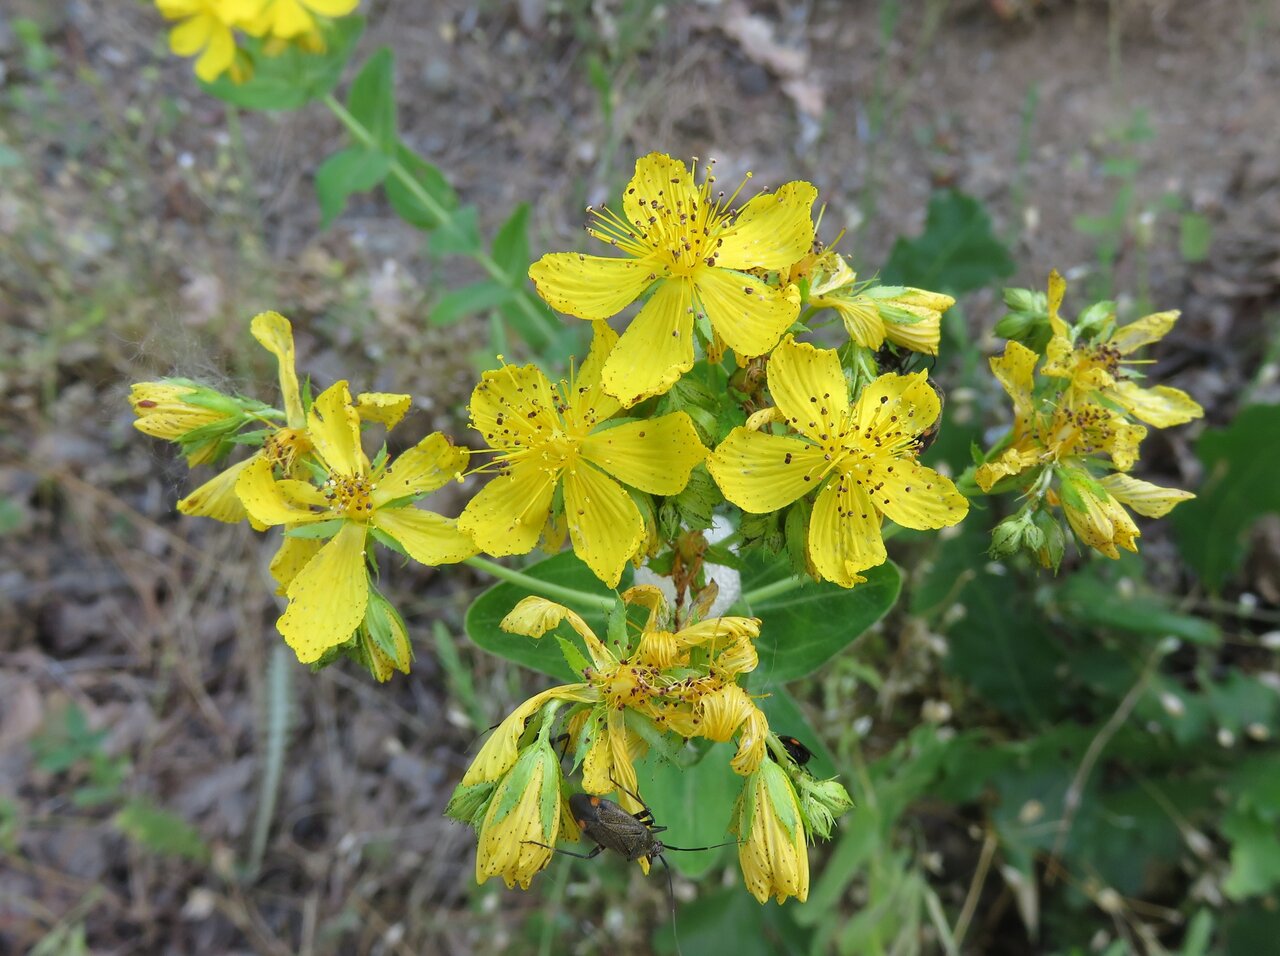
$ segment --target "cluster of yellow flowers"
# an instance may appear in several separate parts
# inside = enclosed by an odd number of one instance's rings
[[[177,56],[198,56],[194,69],[197,76],[205,82],[212,82],[227,72],[236,83],[245,80],[251,70],[236,42],[235,30],[268,41],[263,50],[269,54],[292,44],[314,52],[324,51],[325,45],[323,30],[324,18],[346,16],[358,6],[359,0],[154,0],[159,11],[166,19],[179,21],[170,34],[170,49]]]
[[[983,492],[1022,491],[1027,499],[1018,513],[1001,523],[993,534],[992,552],[999,557],[1026,548],[1046,567],[1059,565],[1066,538],[1049,509],[1060,505],[1070,527],[1084,544],[1114,560],[1122,548],[1136,552],[1140,532],[1124,505],[1147,517],[1162,517],[1178,503],[1195,496],[1189,492],[1157,486],[1129,475],[1148,430],[1141,422],[1159,428],[1186,423],[1203,415],[1203,409],[1182,390],[1162,385],[1143,387],[1131,353],[1166,336],[1179,316],[1177,311],[1158,312],[1117,328],[1113,304],[1102,302],[1085,310],[1072,327],[1059,314],[1066,283],[1055,270],[1049,278],[1047,298],[1043,302],[1047,339],[1043,356],[1017,341],[1009,341],[1002,355],[991,359],[991,369],[1014,403],[1014,427],[973,475]],[[1029,292],[1009,290],[1030,308],[1020,316],[1025,332],[1032,331],[1041,313]]]
[[[582,789],[591,795],[618,791],[621,806],[630,813],[642,812],[634,762],[649,750],[647,729],[716,742],[738,741],[731,768],[745,779],[732,826],[740,838],[739,857],[746,885],[759,901],[794,896],[803,901],[808,891],[807,837],[812,833],[828,836],[833,819],[852,805],[845,789],[835,780],[817,780],[796,764],[770,730],[766,717],[736,680],[757,667],[758,619],[716,616],[676,629],[670,609],[656,586],[637,586],[623,593],[621,602],[649,610],[638,637],[613,652],[575,611],[542,598],[527,597],[500,623],[504,631],[539,638],[564,621],[581,637],[591,658],[582,682],[553,687],[525,701],[496,728],[457,787],[446,813],[478,829],[477,882],[496,876],[524,888],[549,861],[558,838],[578,840],[578,825],[567,812],[565,780],[549,732],[559,719],[576,767],[582,765]],[[647,873],[649,859],[636,860]]]

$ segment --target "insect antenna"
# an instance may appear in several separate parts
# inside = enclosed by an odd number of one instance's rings
[[[677,956],[682,956],[682,952],[679,940],[678,933],[676,911],[676,904],[674,894],[673,878],[671,868],[663,855],[659,854],[655,857],[662,862],[667,876],[669,899],[671,911],[673,936]]]
[[[718,848],[732,845],[736,846],[741,845],[741,841],[728,841],[717,844],[692,848],[681,847],[672,845],[663,841],[663,849],[689,852]]]

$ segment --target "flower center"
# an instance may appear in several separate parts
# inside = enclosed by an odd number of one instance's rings
[[[305,429],[284,427],[276,430],[265,439],[264,448],[266,455],[273,464],[280,466],[286,474],[291,472],[298,458],[311,450],[312,444]]]
[[[366,477],[337,475],[329,478],[321,487],[322,493],[330,504],[330,508],[350,519],[363,521],[369,518],[373,510],[371,497],[376,485]]]

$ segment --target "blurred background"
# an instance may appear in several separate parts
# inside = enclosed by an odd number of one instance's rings
[[[476,3],[373,0],[358,59],[385,43],[395,49],[404,139],[441,169],[490,236],[519,203],[530,203],[530,253],[587,248],[583,206],[615,199],[641,153],[716,158],[721,183],[811,180],[827,205],[821,228],[861,273],[959,293],[934,375],[948,391],[946,428],[932,455],[956,474],[1009,417],[986,367],[1003,285],[1042,289],[1051,267],[1069,278],[1068,313],[1113,297],[1124,320],[1161,307],[1183,310],[1151,373],[1203,403],[1206,420],[1150,437],[1137,475],[1203,493],[1165,522],[1143,522],[1142,557],[1115,562],[1070,559],[1058,576],[986,559],[987,534],[1009,502],[989,501],[949,538],[895,538],[891,551],[908,576],[901,604],[820,676],[794,686],[857,802],[834,842],[814,850],[810,903],[760,907],[742,889],[731,849],[701,880],[675,880],[683,953],[1265,953],[1280,939],[1280,753],[1280,523],[1274,475],[1280,296],[1280,7],[1272,0],[699,0],[529,0]],[[173,374],[271,397],[275,368],[246,332],[253,313],[276,308],[294,320],[303,372],[415,396],[405,437],[442,427],[461,437],[474,378],[493,361],[493,316],[434,308],[478,272],[402,224],[379,194],[358,196],[323,230],[311,177],[343,133],[319,105],[284,114],[240,113],[199,92],[187,63],[167,54],[165,21],[145,2],[5,0],[0,18],[0,952],[55,954],[672,953],[666,885],[615,859],[556,860],[527,893],[474,883],[474,835],[441,814],[482,733],[541,683],[462,639],[461,613],[487,582],[466,569],[384,567],[384,590],[406,615],[419,654],[412,674],[379,686],[354,666],[270,668],[278,608],[265,572],[274,539],[173,512],[191,479],[171,450],[133,431],[128,383]],[[278,800],[263,799],[264,753],[285,748]],[[293,686],[288,713],[270,714],[271,682]]]

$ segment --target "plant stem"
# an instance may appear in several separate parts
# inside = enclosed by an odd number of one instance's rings
[[[451,213],[428,193],[397,157],[389,156],[389,171],[437,221],[443,224],[452,221]],[[379,149],[379,145],[371,132],[330,93],[323,96],[323,102],[343,125],[357,142],[369,149]],[[514,286],[512,279],[486,251],[478,249],[469,253],[491,278],[497,282],[520,293],[524,292],[523,288]],[[547,321],[547,317],[537,308],[526,294],[517,294],[513,300],[524,313],[536,324],[549,341],[554,339],[557,329]]]
[[[739,600],[748,607],[766,600],[789,592],[807,583],[808,579],[802,576],[791,576],[743,593]]]
[[[249,860],[247,869],[249,880],[255,878],[261,866],[279,792],[289,727],[291,706],[291,676],[289,668],[289,650],[283,642],[276,640],[273,645],[267,671],[264,693],[265,727],[263,731],[263,751],[261,756],[259,800],[254,822]]]
[[[607,612],[613,608],[616,599],[598,595],[551,583],[479,557],[467,558],[463,563],[508,582],[519,585],[545,597],[557,598],[581,607],[586,606],[590,608]]]

